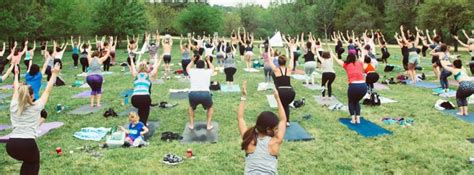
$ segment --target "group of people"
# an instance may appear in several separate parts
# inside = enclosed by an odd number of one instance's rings
[[[378,81],[379,75],[376,71],[380,61],[386,65],[390,56],[384,36],[381,32],[364,32],[361,37],[347,31],[346,36],[341,32],[334,32],[330,37],[335,43],[335,51],[325,51],[321,40],[316,38],[310,33],[305,37],[304,33],[297,37],[283,36],[284,49],[274,48],[268,38],[259,47],[263,63],[264,81],[275,85],[274,95],[278,106],[278,114],[266,111],[259,114],[255,126],[247,128],[244,118],[244,114],[247,97],[247,83],[243,81],[241,102],[238,111],[238,125],[242,140],[241,148],[246,152],[245,173],[277,173],[277,157],[286,129],[290,124],[290,104],[294,101],[296,94],[291,82],[291,75],[298,73],[298,59],[301,55],[304,60],[304,73],[306,77],[304,84],[316,85],[314,73],[318,68],[322,72],[321,93],[325,101],[332,97],[332,84],[337,76],[332,63],[338,63],[346,72],[348,83],[347,93],[349,113],[353,124],[359,124],[361,112],[360,100],[374,89],[374,83]],[[48,42],[41,42],[41,53],[44,59],[43,68],[33,63],[36,41],[31,48],[26,40],[20,47],[16,42],[10,50],[10,54],[5,59],[5,42],[0,53],[1,72],[9,61],[10,65],[0,80],[5,81],[10,73],[14,72],[13,95],[10,107],[10,117],[14,128],[6,147],[10,157],[23,161],[21,174],[37,174],[39,170],[39,152],[36,142],[36,129],[48,117],[44,107],[62,68],[62,58],[69,43],[59,44],[53,41],[53,49],[48,50]],[[213,130],[212,119],[214,111],[213,101],[209,86],[216,69],[222,68],[228,85],[233,84],[237,68],[237,46],[239,51],[241,60],[245,62],[246,68],[250,68],[252,60],[256,58],[253,52],[254,44],[254,35],[238,28],[236,35],[233,31],[229,40],[216,36],[195,36],[191,34],[179,38],[181,56],[182,74],[190,81],[189,98],[189,129],[194,130],[194,117],[197,106],[202,105],[207,112],[207,130]],[[139,50],[139,37],[127,37],[127,58],[121,66],[129,69],[133,80],[133,90],[130,103],[139,111],[129,115],[130,124],[128,128],[120,128],[128,134],[127,141],[132,145],[143,143],[142,135],[148,132],[148,120],[152,104],[151,93],[153,82],[158,76],[160,65],[164,62],[164,79],[170,79],[172,58],[173,38],[169,35],[161,36],[158,30],[155,34],[145,33],[143,47]],[[467,97],[474,93],[474,83],[466,72],[460,59],[455,59],[451,64],[449,48],[435,31],[433,40],[416,27],[416,33],[411,33],[402,27],[395,37],[402,50],[402,64],[412,84],[417,82],[416,68],[420,61],[419,53],[430,48],[434,71],[444,89],[448,88],[447,78],[452,74],[460,85],[456,94],[457,103],[460,109],[458,115],[467,115]],[[116,57],[117,37],[110,37],[107,42],[104,36],[101,40],[96,39],[95,51],[90,42],[84,43],[79,36],[77,43],[71,36],[72,57],[74,68],[80,63],[87,82],[91,89],[90,107],[100,107],[103,81],[103,72],[109,71],[111,65],[115,65],[120,61]],[[468,49],[472,58],[469,66],[474,74],[474,39],[464,33],[468,39],[467,44],[455,37],[460,44]],[[20,84],[20,62],[23,56],[26,69],[25,84]],[[41,82],[43,74],[47,75],[48,84],[40,97]],[[381,49],[381,57],[377,59],[376,41]],[[342,58],[345,51],[343,44],[347,44],[347,56],[343,62]],[[418,50],[418,45],[421,40],[424,48]],[[162,54],[157,53],[162,46]]]

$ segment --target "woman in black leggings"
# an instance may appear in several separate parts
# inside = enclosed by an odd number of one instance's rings
[[[134,87],[132,95],[131,102],[134,107],[138,109],[138,114],[140,118],[140,121],[146,125],[149,115],[151,103],[151,85],[152,85],[151,81],[151,77],[156,77],[160,63],[161,63],[162,59],[158,60],[157,56],[155,58],[153,68],[151,72],[149,72],[148,64],[144,61],[138,64],[138,69],[137,69],[133,59],[130,59],[131,62],[130,67],[130,71],[134,79],[134,84],[133,82]],[[164,57],[159,57],[162,58]]]
[[[272,67],[273,72],[275,76],[274,80],[275,86],[279,94],[285,113],[287,117],[287,126],[290,126],[289,121],[290,123],[290,109],[289,104],[291,104],[295,98],[296,93],[295,92],[291,85],[291,81],[290,76],[292,72],[293,64],[292,66],[293,60],[293,54],[289,54],[290,56],[290,63],[288,67],[286,66],[287,60],[286,56],[282,55],[278,57],[278,63],[279,65],[278,69],[273,63],[274,62],[270,62],[270,66]],[[294,50],[290,50],[290,52],[288,53],[293,53]],[[269,47],[271,48],[270,44]]]
[[[37,136],[36,128],[44,122],[47,116],[42,110],[43,110],[60,70],[60,66],[56,65],[52,71],[52,77],[48,83],[44,92],[38,100],[34,101],[34,93],[32,88],[28,85],[24,84],[20,84],[18,80],[19,74],[18,67],[15,70],[14,90],[10,106],[10,119],[12,123],[13,129],[10,135],[10,137],[6,144],[6,151],[8,155],[17,160],[22,161],[22,165],[20,170],[20,174],[39,174],[40,164],[40,153],[35,140]]]
[[[320,57],[318,53],[316,56],[321,63],[322,77],[322,81],[321,86],[323,87],[322,94],[323,99],[327,99],[331,98],[332,94],[332,84],[335,80],[336,76],[335,72],[333,68],[333,59],[337,59],[333,56],[332,58],[329,52],[323,52]],[[328,97],[325,97],[326,91],[328,92]]]
[[[366,74],[366,83],[368,87],[369,92],[372,92],[374,88],[374,83],[376,83],[379,79],[379,75],[376,71],[375,66],[372,65],[372,60],[368,55],[364,56],[364,63],[363,68],[364,66],[364,71]]]

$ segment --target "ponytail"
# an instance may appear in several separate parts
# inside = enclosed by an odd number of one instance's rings
[[[257,141],[257,139],[256,139],[258,134],[257,130],[255,126],[254,126],[250,128],[244,133],[242,140],[243,139],[242,143],[241,144],[241,150],[247,150],[248,146],[253,142],[251,141],[256,141],[252,144],[255,145],[256,145]]]

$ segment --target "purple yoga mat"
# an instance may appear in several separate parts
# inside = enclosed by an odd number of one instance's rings
[[[91,96],[91,91],[90,90],[88,91],[84,91],[80,93],[73,96],[72,98],[87,98]]]
[[[11,126],[9,125],[4,125],[0,124],[0,131],[1,131],[11,128]]]
[[[58,128],[64,125],[64,123],[62,122],[50,122],[48,123],[44,123],[39,127],[37,131],[38,133],[38,137],[40,137],[44,135],[50,131],[50,130]],[[0,143],[5,143],[9,140],[10,134],[0,137]]]
[[[9,84],[1,86],[0,85],[0,89],[13,89],[13,85]]]

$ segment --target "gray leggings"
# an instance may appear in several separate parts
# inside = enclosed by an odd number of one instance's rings
[[[265,64],[264,66],[264,70],[265,80],[266,82],[270,82],[272,80],[272,76],[273,72],[270,66]]]
[[[316,69],[317,63],[314,61],[307,61],[309,62],[305,62],[304,67],[305,74],[309,77],[311,77],[313,73]]]

